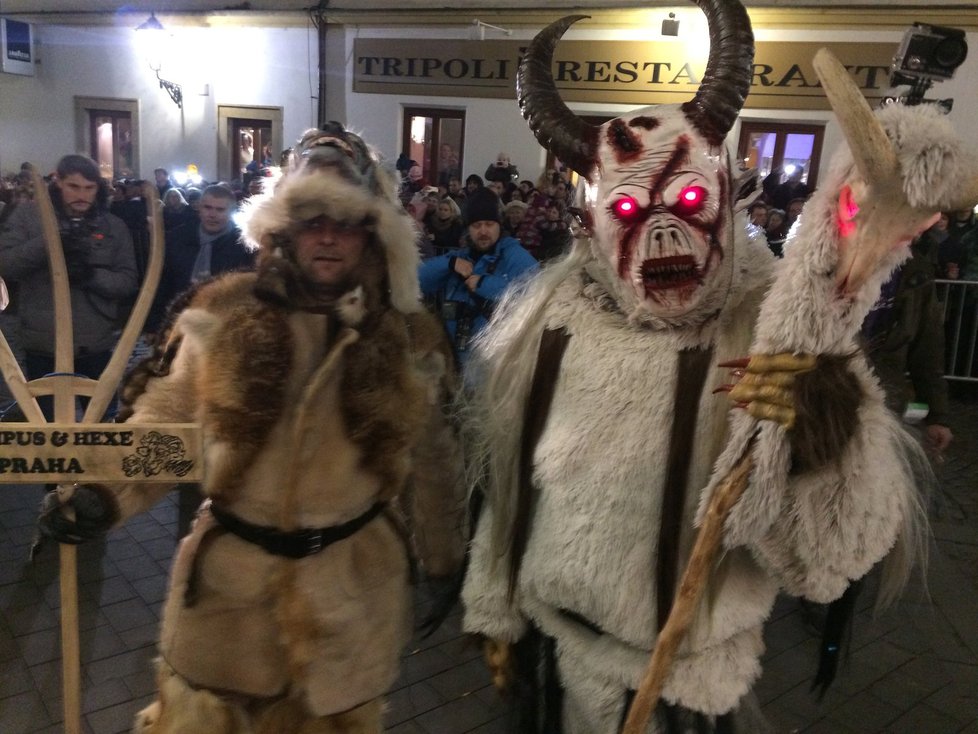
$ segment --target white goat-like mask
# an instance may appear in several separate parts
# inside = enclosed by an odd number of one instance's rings
[[[694,0],[706,14],[711,36],[710,56],[702,83],[694,98],[685,104],[648,107],[594,127],[575,115],[561,100],[553,81],[551,65],[556,43],[570,25],[586,16],[569,16],[551,24],[534,38],[521,64],[517,85],[520,107],[539,141],[590,182],[589,207],[592,220],[592,247],[604,276],[625,313],[640,318],[647,316],[670,323],[691,323],[707,318],[723,300],[727,287],[733,235],[729,163],[722,151],[724,138],[738,115],[750,85],[753,39],[746,11],[737,0]]]
[[[649,108],[612,120],[601,128],[598,171],[594,176],[595,194],[592,214],[595,254],[606,261],[607,272],[621,281],[617,290],[629,313],[637,310],[664,319],[680,318],[714,301],[710,294],[725,286],[721,269],[728,247],[726,226],[731,216],[729,201],[729,177],[725,162],[691,125],[678,106]]]

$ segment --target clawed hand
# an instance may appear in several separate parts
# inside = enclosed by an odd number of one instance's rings
[[[814,369],[817,356],[808,354],[779,353],[771,355],[761,354],[722,363],[718,366],[730,368],[734,382],[720,386],[713,393],[727,392],[736,406],[747,410],[749,414],[758,419],[775,421],[790,430],[794,425],[796,416],[792,390],[796,376]]]

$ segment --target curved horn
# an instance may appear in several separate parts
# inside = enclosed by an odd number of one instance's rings
[[[517,76],[517,98],[523,115],[540,144],[553,153],[564,163],[585,178],[590,178],[597,161],[599,128],[584,121],[568,108],[561,98],[554,81],[551,68],[556,43],[572,24],[590,16],[572,15],[553,22],[534,37],[523,58]]]
[[[899,166],[895,152],[882,125],[874,114],[862,93],[850,77],[849,73],[831,52],[822,47],[814,56],[813,65],[850,148],[858,171],[865,181],[873,186],[893,177]]]
[[[683,104],[682,108],[687,118],[712,146],[720,146],[733,125],[743,105],[749,90],[753,71],[754,41],[749,18],[743,6],[735,0],[694,0],[707,17],[710,39],[710,52],[704,77],[693,99]]]

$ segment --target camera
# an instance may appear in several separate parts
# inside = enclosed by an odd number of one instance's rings
[[[918,23],[914,23],[906,32],[891,66],[892,76],[892,85],[913,84],[922,80],[941,81],[951,79],[959,66],[965,61],[968,51],[965,32],[960,29]]]

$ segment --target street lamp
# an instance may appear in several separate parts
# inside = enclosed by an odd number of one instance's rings
[[[167,35],[164,28],[152,11],[150,17],[136,28],[137,34],[141,49],[151,69],[155,73],[161,88],[167,92],[174,103],[181,109],[183,100],[182,89],[180,84],[163,79],[160,74],[167,43]]]

